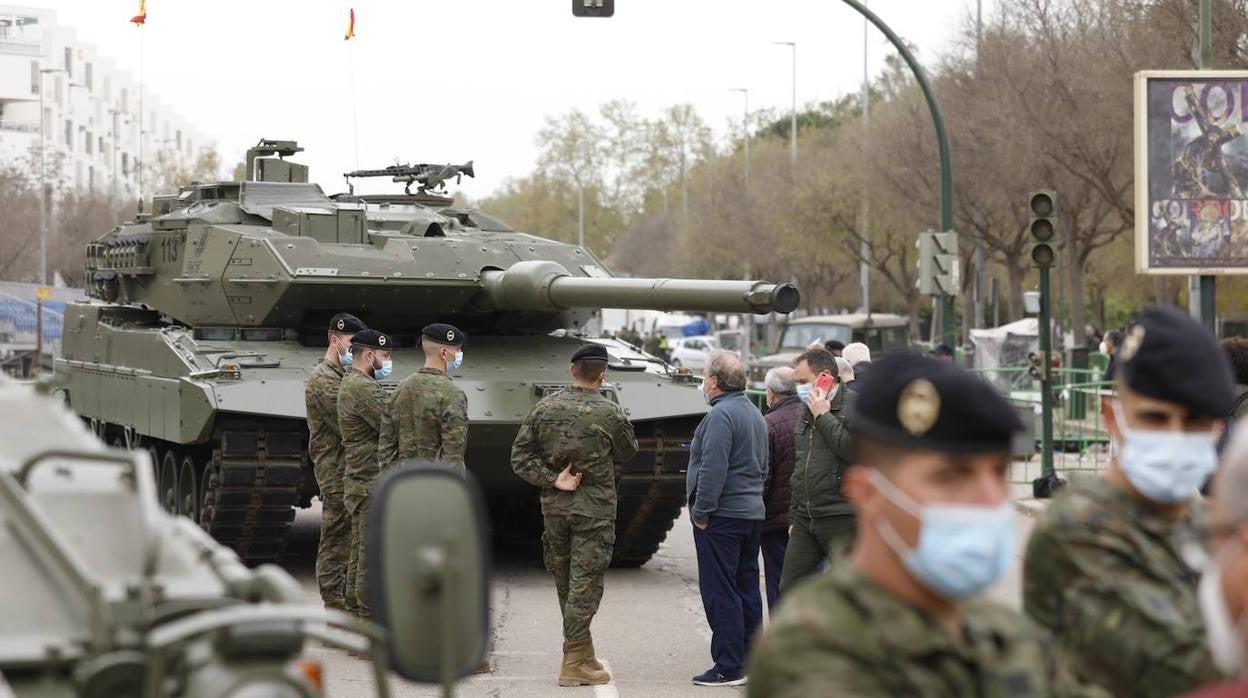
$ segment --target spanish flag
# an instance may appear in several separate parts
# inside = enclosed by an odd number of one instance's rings
[[[354,28],[355,24],[355,15],[354,10],[352,7],[349,11],[349,24],[343,40],[349,40],[355,36],[355,32]]]
[[[138,28],[144,25],[146,20],[146,0],[139,0],[139,9],[138,14],[131,18],[130,22],[135,24]]]

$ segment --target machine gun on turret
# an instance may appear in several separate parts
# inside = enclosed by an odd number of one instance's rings
[[[461,165],[441,164],[396,164],[382,169],[350,171],[343,175],[348,181],[349,190],[353,193],[353,187],[350,182],[351,178],[390,176],[394,182],[403,182],[405,186],[405,193],[411,195],[410,186],[414,183],[420,184],[418,194],[428,194],[432,191],[440,191],[445,189],[445,183],[453,177],[458,185],[463,174],[475,178],[472,160]]]

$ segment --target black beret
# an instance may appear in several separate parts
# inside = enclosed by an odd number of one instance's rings
[[[351,344],[375,349],[386,350],[392,350],[394,347],[394,343],[391,337],[379,331],[371,329],[365,329],[354,334],[351,340]]]
[[[422,336],[438,343],[446,344],[456,346],[462,346],[464,342],[465,337],[461,330],[451,325],[442,323],[434,323],[423,328],[422,332]]]
[[[1115,355],[1115,378],[1137,393],[1187,407],[1193,416],[1224,417],[1229,414],[1234,398],[1234,380],[1225,354],[1201,324],[1179,309],[1168,306],[1155,306],[1145,309],[1126,333]]]
[[[889,444],[952,453],[988,453],[1009,451],[1013,435],[1024,427],[1018,412],[995,388],[982,378],[951,363],[920,354],[898,352],[886,356],[873,364],[867,376],[856,384],[860,386],[850,421],[852,432]]]
[[[353,315],[348,313],[339,313],[331,319],[329,327],[330,332],[354,334],[362,330],[368,329],[367,327],[360,319]]]
[[[838,340],[831,340],[824,343],[825,348],[829,351],[842,350],[847,346],[842,342]]]
[[[609,357],[605,346],[598,344],[591,343],[580,346],[572,356],[571,361],[574,362],[583,360],[600,361],[608,361]]]

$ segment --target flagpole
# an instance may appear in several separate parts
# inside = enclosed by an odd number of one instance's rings
[[[358,118],[356,102],[356,93],[355,76],[353,54],[353,46],[348,39],[348,57],[350,77],[351,95],[351,101],[353,120],[353,135],[355,151],[355,166],[358,171],[359,168]]]
[[[144,191],[143,187],[144,165],[144,109],[143,104],[144,82],[143,47],[143,25],[139,23],[139,93],[138,97],[139,107],[139,116],[138,120],[139,126],[138,167],[138,212],[142,214],[144,207]]]

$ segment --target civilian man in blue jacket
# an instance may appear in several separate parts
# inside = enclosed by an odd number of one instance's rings
[[[763,416],[743,392],[746,384],[745,367],[737,353],[723,350],[711,354],[704,370],[702,391],[711,408],[696,430],[690,448],[690,461],[687,473],[687,496],[699,570],[699,585],[707,620],[712,632],[711,653],[715,666],[693,679],[693,684],[708,686],[724,685],[733,686],[745,683],[744,666],[751,640],[763,620],[758,564],[765,510],[763,493],[768,467],[768,430]]]

